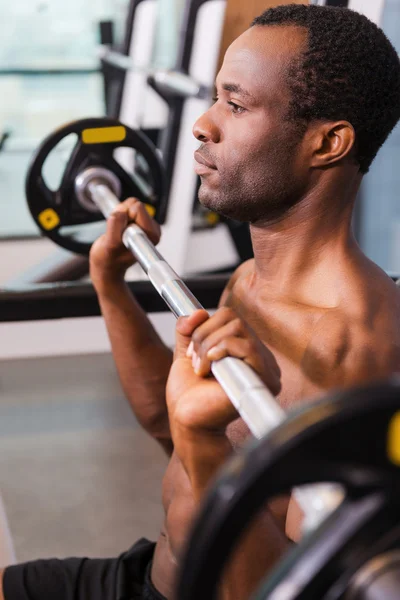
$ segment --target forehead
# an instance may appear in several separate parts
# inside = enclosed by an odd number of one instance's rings
[[[305,30],[294,26],[256,26],[249,29],[232,43],[226,52],[223,64],[217,78],[217,86],[227,83],[239,84],[260,101],[277,93],[281,95],[288,91],[285,84],[288,64],[305,49],[307,34]]]

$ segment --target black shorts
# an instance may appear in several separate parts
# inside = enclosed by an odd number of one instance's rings
[[[63,560],[53,559],[35,561],[9,567],[5,570],[3,584],[5,600],[167,600],[153,586],[150,576],[151,567],[155,544],[145,539],[141,539],[127,552],[114,559],[103,559],[71,558]]]

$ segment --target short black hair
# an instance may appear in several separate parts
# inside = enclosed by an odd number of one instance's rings
[[[301,120],[306,123],[316,120],[345,120],[351,123],[356,133],[356,158],[362,173],[366,173],[380,148],[400,118],[400,62],[398,54],[382,30],[363,15],[346,8],[290,4],[267,10],[253,21],[252,26],[294,26],[305,28],[308,34],[307,45],[301,56],[295,59],[288,72],[288,79],[292,97],[289,113],[290,120]]]

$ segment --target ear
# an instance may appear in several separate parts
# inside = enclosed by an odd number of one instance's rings
[[[313,154],[311,164],[312,167],[320,168],[328,166],[338,162],[351,154],[355,145],[356,136],[353,126],[347,121],[334,122],[330,122],[317,125],[313,138]]]

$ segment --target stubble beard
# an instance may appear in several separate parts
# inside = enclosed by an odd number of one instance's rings
[[[241,222],[255,223],[261,221],[274,221],[281,218],[298,200],[295,181],[286,173],[277,175],[274,181],[269,177],[264,177],[251,183],[230,179],[229,184],[221,178],[217,189],[209,188],[206,180],[202,181],[199,191],[199,200],[203,206],[225,217]]]

